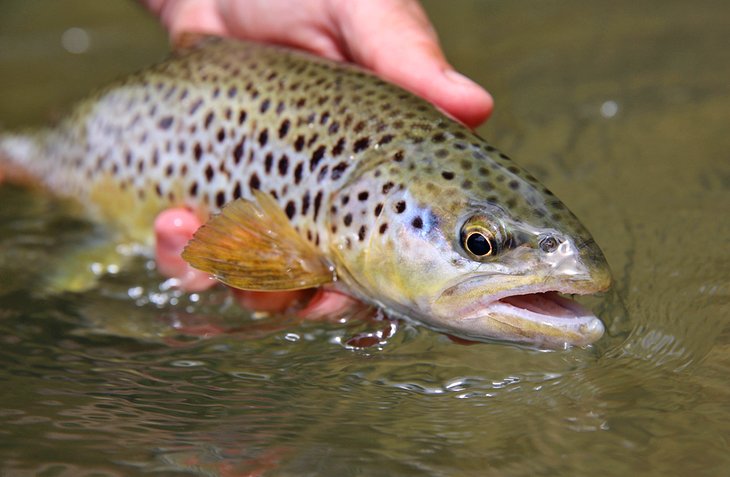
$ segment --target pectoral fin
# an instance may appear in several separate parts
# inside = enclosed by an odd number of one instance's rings
[[[254,200],[239,199],[230,203],[198,230],[183,252],[182,257],[193,267],[214,275],[218,280],[232,287],[245,290],[271,291],[276,290],[293,290],[316,287],[332,281],[334,277],[333,269],[324,258],[321,252],[296,232],[283,212],[269,195],[254,190]]]

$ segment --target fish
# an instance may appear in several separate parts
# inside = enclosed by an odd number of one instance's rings
[[[586,347],[599,339],[606,331],[602,320],[568,296],[601,293],[611,286],[611,273],[601,249],[575,215],[538,180],[472,130],[446,116],[428,102],[355,66],[282,47],[229,39],[209,38],[176,50],[169,59],[122,79],[80,102],[57,124],[29,133],[6,133],[0,136],[0,167],[7,179],[35,183],[79,202],[92,217],[113,227],[125,242],[151,244],[154,216],[168,207],[188,207],[205,221],[182,253],[187,262],[235,289],[266,291],[329,287],[381,308],[388,316],[410,320],[451,335],[478,341],[505,341],[546,348]]]

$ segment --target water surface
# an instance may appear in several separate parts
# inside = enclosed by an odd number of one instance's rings
[[[504,345],[460,345],[427,329],[405,325],[384,344],[355,350],[344,343],[358,333],[375,331],[383,324],[354,320],[343,323],[302,323],[290,317],[258,318],[238,310],[223,291],[188,296],[169,288],[141,256],[85,294],[39,294],[36,284],[77,247],[89,244],[104,231],[76,214],[72,205],[35,191],[0,186],[0,475],[97,475],[383,475],[480,476],[539,475],[722,475],[730,472],[730,220],[730,82],[730,3],[706,1],[583,2],[577,1],[432,1],[425,2],[453,64],[489,88],[497,100],[496,113],[479,132],[511,155],[559,195],[586,224],[604,250],[616,277],[615,291],[594,303],[611,330],[593,349],[545,352]],[[165,34],[133,2],[77,0],[60,2],[5,0],[0,8],[0,123],[5,127],[33,126],[58,116],[65,106],[106,81],[165,57]],[[69,28],[85,31],[87,49],[69,52]]]

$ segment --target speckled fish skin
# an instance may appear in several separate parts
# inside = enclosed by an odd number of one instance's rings
[[[235,198],[251,199],[253,188],[272,194],[302,238],[313,243],[335,266],[338,287],[397,316],[407,316],[466,338],[508,340],[547,346],[587,345],[603,334],[603,324],[593,315],[547,320],[514,312],[501,298],[542,292],[591,293],[606,289],[611,279],[603,256],[587,231],[559,200],[516,164],[465,127],[445,117],[430,104],[359,69],[276,47],[217,39],[175,54],[171,59],[113,85],[78,105],[59,125],[31,137],[11,136],[0,142],[0,154],[59,194],[76,197],[97,216],[117,225],[130,240],[150,243],[154,216],[166,207],[189,206],[204,218]],[[487,257],[476,257],[465,250],[463,229],[469,225],[489,232],[495,250]],[[544,247],[545,237],[554,239],[553,247]]]

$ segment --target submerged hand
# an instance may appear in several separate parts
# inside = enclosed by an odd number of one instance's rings
[[[455,71],[447,62],[442,52],[435,32],[417,0],[161,0],[144,0],[149,8],[160,16],[174,38],[185,32],[198,32],[282,44],[304,49],[331,59],[352,61],[428,100],[456,119],[473,128],[485,121],[492,111],[493,101],[490,95],[478,85]]]
[[[182,251],[197,229],[202,225],[200,219],[192,212],[184,208],[172,208],[164,211],[156,218],[154,226],[155,232],[155,255],[158,269],[162,275],[179,280],[179,285],[184,291],[192,292],[205,290],[218,283],[208,274],[193,268],[181,258]],[[356,302],[347,296],[331,291],[322,290],[313,296],[310,290],[275,292],[257,292],[233,290],[236,300],[244,307],[259,311],[281,312],[298,303],[307,302],[307,306],[300,313],[303,318],[320,318],[343,312],[350,307],[356,306]]]

